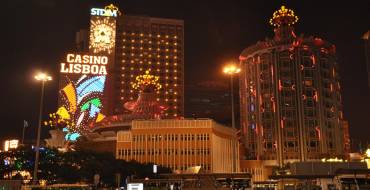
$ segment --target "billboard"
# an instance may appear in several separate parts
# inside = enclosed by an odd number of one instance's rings
[[[82,134],[87,131],[97,122],[102,121],[105,117],[103,108],[109,106],[105,106],[109,95],[107,92],[112,86],[109,81],[112,76],[110,71],[113,67],[116,33],[116,18],[119,14],[118,8],[110,4],[103,9],[99,8],[93,8],[89,11],[91,15],[90,22],[89,51],[81,53],[67,53],[64,61],[60,62],[60,75],[58,108],[55,113],[50,114],[50,120],[46,121],[45,125],[61,128],[67,133],[66,140],[76,140]]]

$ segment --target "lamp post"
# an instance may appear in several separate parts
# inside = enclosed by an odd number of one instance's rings
[[[45,82],[52,80],[52,77],[44,73],[40,73],[36,75],[35,78],[37,81],[41,81],[41,93],[40,100],[39,117],[37,133],[36,145],[35,150],[36,148],[35,161],[35,162],[33,174],[33,179],[34,183],[36,183],[38,179],[37,173],[38,169],[39,159],[40,138],[41,132],[42,114],[43,102],[44,90]]]
[[[223,72],[228,75],[230,76],[230,81],[231,99],[231,104],[232,122],[232,129],[236,130],[235,124],[235,120],[234,103],[233,80],[233,76],[241,71],[241,69],[235,64],[229,64],[223,68]],[[236,158],[234,158],[233,161],[232,166],[233,164],[233,172],[237,172],[237,166],[236,162],[237,162]],[[234,148],[233,147],[233,152],[234,156],[236,156],[238,151]],[[232,146],[234,147],[236,146]]]
[[[235,129],[236,129],[235,125],[235,121],[234,104],[234,100],[233,83],[233,76],[241,71],[241,69],[235,64],[232,64],[228,65],[223,68],[223,72],[228,75],[230,76],[230,80],[231,98],[231,104],[232,122],[232,128]]]

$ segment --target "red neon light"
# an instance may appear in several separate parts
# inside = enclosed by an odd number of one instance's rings
[[[282,89],[281,81],[280,78],[278,82],[279,84],[279,91],[283,90]]]
[[[284,121],[285,120],[281,119],[280,124],[281,126],[279,127],[284,128]]]
[[[312,58],[313,65],[316,65],[316,59],[314,55],[311,55],[311,60]]]
[[[317,126],[316,125],[315,130],[316,130],[318,134],[319,140],[321,140],[321,131],[319,127]]]
[[[241,61],[245,61],[247,58],[243,56],[239,56],[239,60]]]

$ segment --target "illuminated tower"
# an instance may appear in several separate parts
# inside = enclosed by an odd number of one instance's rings
[[[136,99],[137,93],[131,87],[131,83],[135,82],[135,78],[146,70],[150,70],[153,75],[159,76],[159,83],[162,87],[161,91],[157,91],[157,102],[163,101],[168,107],[164,116],[167,118],[171,118],[183,116],[184,110],[184,95],[183,91],[184,83],[184,28],[182,20],[166,19],[146,17],[131,16],[123,15],[118,22],[116,54],[116,68],[115,66],[116,77],[115,104],[114,113],[122,113],[126,110],[121,106],[125,103]]]
[[[184,25],[182,20],[156,18],[139,16],[131,16],[123,14],[119,14],[118,8],[111,5],[103,9],[91,8],[90,43],[90,52],[97,54],[104,54],[110,58],[107,80],[105,87],[104,113],[108,115],[115,115],[124,113],[127,111],[122,105],[137,98],[137,94],[131,87],[131,83],[135,81],[136,77],[147,70],[160,78],[159,83],[162,87],[162,91],[157,91],[157,102],[163,101],[168,107],[164,115],[167,118],[182,117],[184,112],[184,35]]]
[[[243,50],[239,58],[242,70],[240,78],[241,125],[244,136],[244,143],[247,150],[247,158],[251,159],[270,160],[277,165],[281,166],[289,161],[297,161],[314,160],[326,157],[344,157],[343,132],[342,122],[343,118],[338,69],[335,52],[335,46],[319,38],[299,36],[295,35],[293,26],[298,20],[293,11],[282,6],[280,10],[276,11],[269,22],[274,28],[275,35],[273,39],[262,41]]]

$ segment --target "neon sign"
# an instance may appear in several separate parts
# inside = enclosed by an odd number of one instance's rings
[[[60,72],[63,73],[85,74],[102,75],[107,75],[107,71],[106,66],[108,63],[108,57],[104,56],[83,55],[77,54],[67,54],[66,61],[66,63],[61,63],[61,67]]]
[[[117,17],[120,12],[119,11],[117,7],[112,4],[109,4],[111,5],[105,7],[104,9],[98,8],[92,8],[91,11],[91,15],[96,16],[104,16],[113,17]]]

